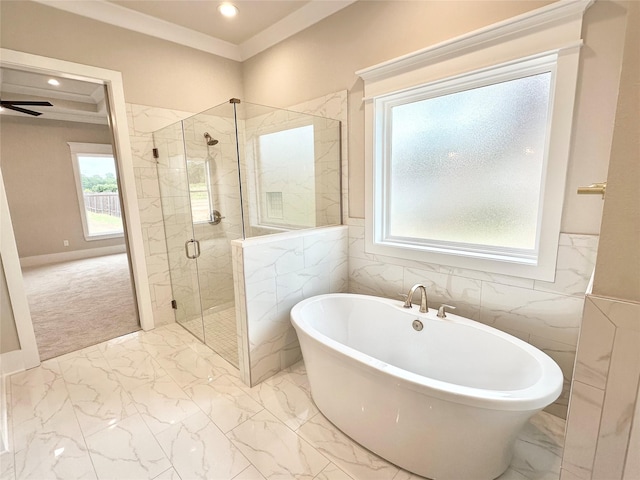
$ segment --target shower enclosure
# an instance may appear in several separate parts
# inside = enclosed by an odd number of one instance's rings
[[[232,98],[229,103],[222,104],[155,132],[154,139],[166,243],[176,321],[237,368],[240,336],[234,304],[234,283],[230,241],[294,230],[341,224],[340,121],[243,102]]]

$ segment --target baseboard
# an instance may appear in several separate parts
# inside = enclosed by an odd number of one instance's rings
[[[97,257],[106,255],[117,254],[126,252],[126,246],[124,244],[115,246],[78,250],[58,253],[33,256],[20,258],[20,263],[21,267],[32,267],[81,259]]]
[[[25,370],[25,365],[22,350],[14,350],[16,351],[7,352],[0,355],[0,375],[4,376],[23,371]]]

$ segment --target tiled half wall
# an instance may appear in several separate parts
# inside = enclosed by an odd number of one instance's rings
[[[326,293],[346,292],[348,283],[348,226],[336,226],[233,241],[232,246],[235,286],[236,310],[238,317],[238,335],[242,350],[240,363],[250,368],[241,368],[244,383],[254,386],[302,358],[297,337],[290,321],[290,310],[299,300]]]

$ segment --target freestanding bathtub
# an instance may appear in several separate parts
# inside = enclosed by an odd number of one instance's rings
[[[291,318],[298,335],[314,401],[322,413],[343,432],[365,447],[389,461],[409,471],[432,479],[469,480],[494,479],[508,468],[517,434],[530,417],[558,398],[564,379],[558,365],[545,354],[527,343],[493,328],[450,313],[443,319],[437,317],[434,309],[419,314],[417,307],[405,309],[402,302],[372,296],[349,294],[329,294],[309,298],[297,304],[291,311]],[[413,328],[414,319],[424,324],[420,332]]]

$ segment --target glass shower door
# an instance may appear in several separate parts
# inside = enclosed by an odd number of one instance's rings
[[[167,255],[173,295],[173,305],[176,321],[202,341],[205,341],[204,328],[202,322],[202,307],[200,293],[197,258],[201,251],[196,239],[192,214],[189,177],[185,152],[182,121],[154,133],[154,143],[158,153],[157,164],[167,251]]]
[[[242,213],[240,193],[235,121],[232,104],[223,104],[154,133],[154,143],[158,151],[157,164],[170,274],[176,321],[237,368],[239,364],[238,343],[235,310],[233,274],[231,256],[231,241],[242,237]]]

